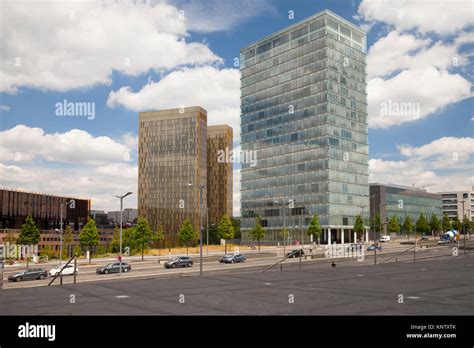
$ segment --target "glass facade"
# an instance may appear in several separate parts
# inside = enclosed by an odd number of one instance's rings
[[[421,213],[428,219],[434,214],[440,219],[442,219],[442,199],[441,195],[429,193],[422,189],[394,185],[370,184],[370,192],[373,197],[371,204],[371,219],[374,219],[374,213],[379,213],[383,224],[383,229],[386,230],[386,223],[390,220],[392,216],[396,216],[400,226],[408,215],[415,224]]]
[[[233,150],[233,130],[230,126],[224,125],[207,126],[207,150],[208,162],[207,173],[208,215],[208,220],[209,224],[218,223],[224,215],[232,218],[233,212],[233,166],[232,162],[225,159],[222,162],[222,151],[228,153]]]
[[[241,174],[241,203],[242,239],[249,240],[248,231],[255,225],[256,215],[260,216],[267,232],[265,240],[270,241],[280,240],[280,232],[283,226],[307,226],[313,214],[317,213],[323,228],[351,229],[356,215],[369,208],[367,112],[366,89],[366,50],[365,33],[354,25],[329,11],[323,11],[303,21],[269,36],[241,50],[241,130],[243,151],[256,151],[258,160],[255,166],[243,163]],[[282,203],[291,200],[295,203],[283,207]]]
[[[138,203],[139,215],[147,217],[154,231],[160,223],[164,228],[167,245],[175,245],[177,241],[177,233],[182,222],[187,218],[193,223],[195,229],[199,230],[201,214],[202,211],[204,224],[206,211],[205,207],[207,198],[206,190],[203,190],[203,209],[200,204],[200,191],[198,187],[202,184],[207,185],[207,112],[199,107],[188,107],[188,108],[139,113],[139,146]],[[192,182],[193,188],[187,185]]]

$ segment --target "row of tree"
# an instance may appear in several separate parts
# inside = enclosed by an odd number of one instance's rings
[[[409,237],[413,232],[424,234],[445,232],[454,229],[458,231],[466,230],[466,231],[472,228],[472,223],[466,215],[461,223],[458,217],[452,222],[445,213],[441,221],[435,214],[432,214],[429,220],[421,213],[417,221],[414,223],[410,217],[411,216],[406,216],[402,224],[399,224],[398,218],[395,215],[391,217],[387,225],[387,231],[390,233],[399,233],[401,232]],[[381,230],[380,214],[377,214],[372,223],[371,227],[374,231]]]
[[[387,225],[387,231],[390,233],[400,233],[400,230],[409,237],[413,232],[425,234],[434,233],[439,233],[442,231],[448,231],[453,229],[460,231],[464,228],[468,230],[473,228],[473,224],[466,215],[462,222],[457,218],[451,222],[446,213],[441,220],[433,213],[428,221],[422,213],[414,224],[410,216],[406,216],[401,226],[396,216],[392,216]],[[260,251],[260,242],[264,239],[266,232],[262,225],[261,217],[257,216],[255,227],[249,233],[250,237],[254,240],[258,241],[258,246]],[[322,230],[316,213],[307,229],[307,235],[313,235],[313,239],[319,241],[321,237]],[[360,215],[356,215],[355,222],[353,229],[356,233],[359,240],[365,230],[363,219]],[[374,231],[381,230],[382,226],[379,213],[377,214],[372,222],[370,227]],[[289,235],[289,230],[285,227],[281,232],[282,239],[285,240]]]
[[[387,225],[387,232],[392,233],[397,233],[401,231],[409,237],[413,232],[427,234],[431,232],[436,233],[453,229],[460,231],[464,228],[467,230],[473,228],[472,223],[466,215],[462,222],[458,219],[451,222],[445,213],[441,221],[434,213],[429,220],[421,213],[418,219],[414,224],[410,216],[406,216],[401,226],[396,216],[392,216]],[[144,258],[144,252],[147,248],[154,247],[160,250],[161,244],[165,239],[165,233],[161,224],[153,232],[146,218],[139,217],[135,226],[123,230],[122,241],[122,247],[128,247],[131,252],[139,250]],[[100,236],[95,221],[90,217],[79,235],[80,246],[73,249],[74,241],[74,234],[69,225],[65,228],[63,239],[63,256],[71,256],[73,252],[78,253],[85,249],[92,253],[100,243]],[[211,244],[217,243],[221,240],[227,241],[240,236],[240,222],[224,215],[216,226],[209,228],[209,235]],[[25,245],[37,245],[40,240],[40,232],[33,218],[28,215],[17,239],[8,234],[3,241]],[[196,245],[200,237],[199,231],[194,228],[190,220],[186,219],[182,223],[178,232],[178,241],[185,247],[188,254],[188,247]],[[261,243],[267,233],[262,225],[262,220],[257,216],[256,224],[249,234],[252,239],[258,241],[259,252]],[[307,235],[312,235],[315,240],[320,241],[322,230],[316,213],[307,229]],[[120,243],[119,228],[115,227],[112,243],[108,246],[108,250],[102,246],[103,250],[98,253],[115,252],[120,251]],[[355,219],[354,229],[359,239],[364,231],[364,224],[361,216],[357,215]],[[372,231],[381,230],[380,214],[376,214],[371,224]],[[280,234],[284,241],[289,235],[289,231],[286,227]],[[51,248],[45,247],[43,252],[53,254],[55,253]]]

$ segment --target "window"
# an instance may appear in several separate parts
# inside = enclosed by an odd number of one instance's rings
[[[347,203],[349,204],[353,204],[353,196],[347,196]]]
[[[348,217],[343,217],[343,225],[345,226],[349,225],[348,221]]]

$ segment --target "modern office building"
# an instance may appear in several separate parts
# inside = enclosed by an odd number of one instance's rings
[[[65,196],[61,196],[7,189],[0,189],[0,229],[20,229],[26,217],[30,215],[34,218],[39,229],[45,230],[59,228],[61,215],[61,204],[63,209],[62,213],[64,226],[69,225],[76,231],[80,229],[86,224],[89,214],[91,206],[91,200],[87,199]],[[65,203],[74,199],[74,204],[72,205]]]
[[[226,125],[207,126],[207,156],[208,160],[207,177],[207,203],[209,224],[218,223],[224,215],[231,217],[233,214],[233,167],[232,159],[233,143],[233,131],[231,127]]]
[[[200,191],[199,187],[207,184],[207,112],[200,107],[188,107],[184,108],[145,112],[139,113],[139,143],[138,178],[138,215],[147,217],[154,231],[160,223],[163,226],[167,245],[176,245],[179,227],[185,218],[189,219],[197,230],[200,226],[201,214],[205,223],[206,205],[207,200],[206,189]],[[203,195],[201,207],[201,191]]]
[[[122,219],[123,223],[128,223],[130,224],[136,222],[136,221],[138,217],[138,209],[126,208],[124,208],[122,214]],[[120,222],[121,216],[120,211],[108,211],[107,213],[107,217],[108,221],[113,223],[116,224],[120,224]]]
[[[391,184],[370,183],[370,193],[371,197],[370,204],[370,216],[372,221],[377,213],[380,214],[380,218],[382,225],[380,230],[386,232],[387,223],[393,216],[397,216],[399,225],[403,224],[405,217],[409,216],[414,223],[417,221],[421,213],[428,219],[434,214],[440,219],[442,218],[442,202],[441,195],[428,192],[424,189],[413,187]]]
[[[5,243],[11,238],[16,239],[19,235],[20,231],[25,220],[28,215],[32,216],[40,232],[40,241],[38,244],[38,251],[41,251],[43,247],[49,246],[58,252],[60,241],[60,234],[55,230],[60,228],[61,210],[61,203],[62,205],[63,229],[70,225],[76,237],[85,224],[90,213],[91,201],[88,199],[66,196],[61,196],[7,189],[0,189],[0,244]],[[65,203],[74,199],[74,205]],[[78,244],[78,238],[74,244]]]
[[[474,221],[474,188],[470,192],[469,190],[461,191],[439,192],[442,197],[442,204],[443,214],[447,214],[451,221],[457,218],[462,221],[464,216],[469,217],[471,221]]]
[[[365,32],[353,24],[329,11],[325,10],[291,26],[265,37],[241,50],[241,130],[243,151],[256,151],[258,160],[254,167],[247,163],[242,163],[241,180],[241,205],[242,237],[244,241],[252,240],[248,234],[259,215],[266,232],[265,242],[269,243],[281,241],[281,231],[284,226],[294,228],[308,225],[316,212],[323,229],[323,243],[354,241],[352,230],[357,214],[368,214],[369,202],[366,73],[366,43]],[[289,205],[291,199],[295,204]]]

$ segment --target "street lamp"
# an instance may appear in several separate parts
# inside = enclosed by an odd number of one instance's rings
[[[286,205],[284,200],[281,201],[281,204],[279,200],[274,200],[273,203],[282,205],[283,213],[283,228],[284,234],[286,233],[286,209],[285,205]],[[284,242],[284,255],[286,252],[286,240],[285,235],[284,235],[283,234]],[[296,200],[290,200],[287,202],[296,202]]]
[[[205,185],[201,183],[198,187],[200,191],[200,208],[199,206],[200,212],[200,275],[202,278],[203,274],[203,254],[202,249],[203,243],[203,233],[202,216],[203,196],[203,191],[205,187]],[[188,184],[189,188],[194,186],[190,181]]]
[[[127,193],[121,196],[119,195],[115,195],[113,196],[120,199],[120,243],[119,260],[120,264],[119,275],[121,275],[122,271],[122,235],[123,215],[123,199],[128,196],[132,194],[132,192],[127,192]]]
[[[62,262],[62,251],[63,237],[62,239],[63,233],[63,206],[70,203],[70,202],[74,200],[69,200],[65,202],[60,204],[60,228],[59,230],[57,229],[54,231],[59,232],[60,236],[60,247],[59,264],[63,263]]]

